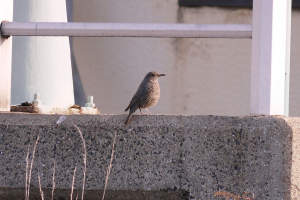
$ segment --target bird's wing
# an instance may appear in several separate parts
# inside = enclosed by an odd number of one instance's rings
[[[128,106],[125,110],[126,111],[130,108],[138,103],[140,99],[140,96],[136,94],[135,94],[131,100]]]
[[[148,88],[147,89],[144,85],[144,87],[142,87],[142,84],[141,84],[138,89],[136,93],[135,93],[128,106],[125,110],[126,111],[133,106],[137,104],[138,104],[145,99],[149,98],[149,95],[152,89],[152,87]]]

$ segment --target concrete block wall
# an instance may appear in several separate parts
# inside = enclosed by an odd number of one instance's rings
[[[52,178],[54,161],[56,162],[54,198],[62,198],[69,199],[74,169],[77,166],[73,195],[81,197],[84,164],[82,155],[84,151],[79,133],[73,124],[77,125],[81,131],[85,140],[87,155],[86,188],[85,199],[101,199],[108,167],[111,157],[113,139],[116,132],[116,139],[113,163],[108,183],[107,199],[226,199],[220,196],[214,197],[215,192],[222,191],[241,196],[246,192],[252,199],[299,199],[298,173],[300,168],[298,147],[300,119],[296,118],[256,116],[238,117],[204,116],[177,116],[173,115],[163,116],[158,115],[144,116],[138,115],[133,117],[133,122],[128,126],[123,125],[126,115],[77,115],[67,116],[66,120],[59,125],[55,124],[61,115],[49,115],[6,113],[0,113],[0,199],[23,199],[26,174],[26,157],[29,149],[29,161],[32,157],[32,149],[39,134],[39,141],[36,148],[31,181],[31,198],[40,198],[37,174],[41,175],[41,184],[47,199],[51,198]]]

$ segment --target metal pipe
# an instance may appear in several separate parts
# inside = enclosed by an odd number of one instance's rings
[[[45,22],[3,22],[1,28],[1,33],[3,37],[12,36],[64,36],[87,37],[145,37],[168,38],[252,38],[252,24],[181,24],[171,23],[167,24],[135,23],[71,23]]]

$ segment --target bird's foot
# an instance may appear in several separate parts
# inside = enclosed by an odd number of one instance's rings
[[[139,108],[141,116],[142,115],[151,115],[151,114],[145,107],[144,109],[149,113],[142,113],[141,109]]]
[[[147,115],[151,115],[151,114],[146,108],[144,109],[148,112]]]
[[[141,111],[141,115],[151,115],[148,113],[142,113]]]
[[[139,108],[141,116],[142,114],[143,116],[143,114],[140,108]]]

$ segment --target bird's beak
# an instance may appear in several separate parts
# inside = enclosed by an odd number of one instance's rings
[[[165,74],[159,74],[158,77],[163,76],[165,76]]]

